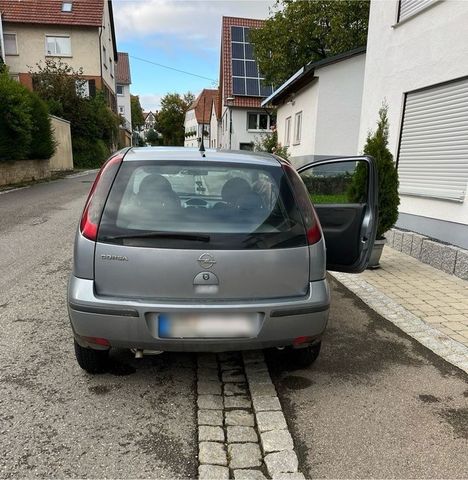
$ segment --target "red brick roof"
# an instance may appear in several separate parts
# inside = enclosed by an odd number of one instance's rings
[[[4,22],[30,23],[39,24],[77,25],[88,26],[101,26],[103,17],[104,5],[104,0],[68,0],[73,4],[71,12],[62,12],[62,0],[0,0],[0,10]]]
[[[195,110],[195,114],[198,124],[205,124],[210,123],[211,117],[211,108],[213,100],[216,96],[219,91],[216,89],[203,89],[190,108]]]
[[[232,68],[231,37],[231,26],[242,26],[252,28],[261,28],[264,24],[264,20],[235,17],[227,17],[223,16],[222,23],[221,53],[220,72],[220,86],[222,94],[219,99],[218,108],[221,110],[222,105],[227,105],[227,97],[235,97],[230,105],[235,107],[260,108],[262,99],[261,97],[238,96],[232,95]]]
[[[131,78],[129,60],[128,53],[118,52],[118,61],[116,67],[116,82],[120,84],[124,84],[128,85],[131,84]]]

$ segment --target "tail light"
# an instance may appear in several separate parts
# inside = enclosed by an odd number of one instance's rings
[[[307,240],[309,245],[313,245],[322,239],[322,232],[320,223],[312,204],[307,189],[296,170],[290,165],[290,164],[286,163],[283,163],[283,167],[286,172],[289,179],[292,184],[295,197],[301,213],[306,231]]]
[[[96,240],[100,220],[105,203],[114,179],[117,172],[123,159],[124,154],[117,154],[109,159],[100,169],[90,191],[84,208],[80,224],[80,230],[83,236],[90,240]]]

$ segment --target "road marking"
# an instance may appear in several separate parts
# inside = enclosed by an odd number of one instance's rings
[[[94,169],[90,170],[87,170],[83,172],[76,173],[65,176],[64,178],[70,179],[77,178],[91,174],[95,173],[99,171],[99,169]]]
[[[300,479],[306,478],[298,470],[298,461],[292,438],[266,364],[262,351],[254,351],[241,354],[237,352],[198,355],[197,395],[198,417],[199,479],[256,479],[260,480],[282,476]]]
[[[420,343],[451,364],[468,373],[468,347],[458,342],[431,326],[396,302],[375,288],[367,282],[352,274],[328,272],[337,280],[363,300],[368,306]]]
[[[0,191],[0,195],[11,193],[15,191],[21,190],[25,189],[30,188],[30,185],[22,187],[21,187],[9,189],[9,190]]]

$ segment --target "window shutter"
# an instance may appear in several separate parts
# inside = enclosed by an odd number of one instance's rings
[[[401,21],[410,16],[423,9],[429,5],[434,3],[438,0],[400,0],[399,15],[398,21]]]
[[[463,79],[416,92],[408,93],[406,97],[400,144],[398,168],[400,180],[400,193],[405,194],[444,199],[463,202],[466,194],[468,178],[468,79]]]
[[[92,79],[88,81],[89,89],[89,96],[91,97],[95,97],[96,95],[96,83],[94,79]]]

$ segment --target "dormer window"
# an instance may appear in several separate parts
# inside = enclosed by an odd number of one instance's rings
[[[62,2],[62,12],[72,12],[72,2]]]

